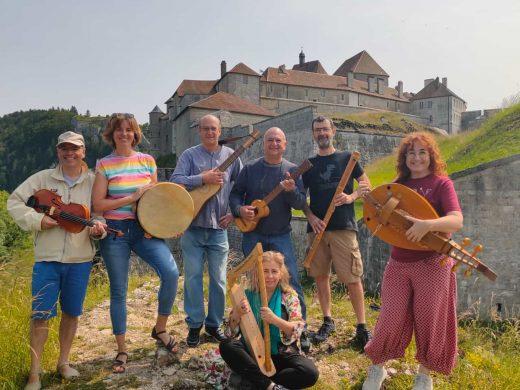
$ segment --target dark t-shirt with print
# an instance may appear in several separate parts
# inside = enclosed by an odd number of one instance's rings
[[[332,200],[337,187],[351,155],[349,152],[336,152],[327,156],[321,156],[317,155],[309,160],[314,166],[303,174],[303,179],[304,187],[309,189],[310,197],[310,209],[318,218],[323,219]],[[355,218],[353,204],[344,204],[336,208],[327,226],[326,230],[352,230],[357,231],[357,224]],[[356,162],[353,172],[348,181],[344,191],[347,195],[353,193],[353,178],[357,179],[364,173],[360,165]],[[313,231],[309,224],[307,226],[307,232]]]

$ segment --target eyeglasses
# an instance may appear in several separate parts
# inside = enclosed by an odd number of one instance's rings
[[[426,157],[428,154],[429,153],[425,150],[421,150],[417,152],[415,151],[408,151],[406,154],[407,157],[414,157],[414,158],[418,156],[422,158]]]
[[[130,113],[113,113],[111,116],[111,118],[119,118],[130,119],[134,118],[134,115]]]

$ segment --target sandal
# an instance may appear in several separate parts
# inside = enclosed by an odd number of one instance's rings
[[[123,373],[126,371],[126,367],[128,360],[128,354],[125,352],[118,352],[115,358],[112,363],[112,372],[117,374],[119,373]],[[120,359],[118,359],[120,355],[123,355],[127,357],[124,361]]]
[[[169,336],[169,342],[166,344],[159,336],[159,335],[167,333],[167,331],[166,330],[158,332],[156,331],[155,326],[152,330],[151,337],[156,340],[161,342],[165,349],[169,351],[170,353],[174,353],[178,352],[178,344],[174,337],[170,335]]]

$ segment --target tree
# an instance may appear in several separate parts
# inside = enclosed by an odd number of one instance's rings
[[[86,117],[90,117],[91,115],[90,111],[88,108],[86,111],[86,115],[85,113]]]
[[[78,115],[78,111],[76,107],[73,105],[72,107],[71,105],[70,112],[72,112],[74,115]]]

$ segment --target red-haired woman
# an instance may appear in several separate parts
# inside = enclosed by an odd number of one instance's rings
[[[383,366],[387,360],[404,357],[405,350],[414,334],[417,348],[416,358],[420,364],[413,389],[432,389],[432,380],[429,374],[431,370],[449,375],[455,365],[457,352],[456,281],[455,275],[451,270],[451,259],[447,266],[440,266],[441,255],[435,252],[410,250],[392,246],[391,255],[384,273],[381,293],[383,305],[377,322],[373,339],[365,347],[365,352],[374,364],[369,368],[367,378],[363,385],[363,390],[379,389],[387,374]],[[452,233],[462,228],[463,218],[456,193],[452,182],[447,176],[446,165],[441,158],[436,141],[430,134],[419,132],[410,134],[401,141],[397,157],[397,177],[396,182],[407,186],[426,198],[439,215],[439,219],[421,220],[411,217],[406,217],[414,224],[406,233],[406,237],[413,242],[419,242],[429,231]]]

